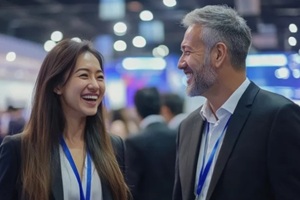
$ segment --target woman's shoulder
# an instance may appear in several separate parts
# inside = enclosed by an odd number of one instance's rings
[[[124,173],[125,157],[125,148],[123,139],[119,136],[111,134],[110,135],[111,141],[114,151],[115,155],[120,167],[121,167],[121,169]]]
[[[110,133],[110,137],[113,147],[114,145],[114,148],[121,145],[122,147],[123,145],[123,141],[121,137],[117,135],[111,134]]]
[[[116,155],[120,155],[124,154],[124,143],[123,139],[119,136],[112,134],[110,134],[111,144],[112,142],[113,149]]]

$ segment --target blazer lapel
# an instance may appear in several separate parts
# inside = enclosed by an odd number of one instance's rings
[[[201,141],[202,129],[203,125],[203,121],[199,113],[197,113],[197,114],[191,122],[192,123],[187,124],[185,128],[183,130],[181,134],[190,135],[189,139],[185,136],[188,140],[183,141],[181,147],[182,151],[180,151],[180,158],[182,159],[180,162],[180,177],[182,184],[183,197],[187,197],[183,199],[194,199],[195,177],[196,169],[198,158],[199,148]],[[183,193],[186,191],[188,193]]]
[[[113,200],[111,191],[108,185],[103,181],[101,184],[102,184],[102,188],[103,200]]]
[[[226,132],[224,140],[218,156],[212,177],[208,191],[207,195],[207,199],[210,199],[217,183],[228,160],[236,142],[247,120],[250,113],[252,103],[259,89],[254,83],[250,83],[250,84],[241,98],[232,116],[231,117],[231,121]]]
[[[63,197],[63,192],[62,177],[60,163],[59,151],[58,150],[54,150],[52,154],[51,169],[51,175],[52,179],[51,184],[51,193],[52,191],[50,198],[52,200],[64,200]],[[106,200],[113,200],[112,194],[110,189],[108,185],[103,181],[101,182],[102,186],[102,191],[103,199]]]
[[[58,148],[57,149],[53,151],[51,165],[51,178],[52,176],[51,184],[51,188],[52,194],[50,199],[57,200],[63,200],[63,192],[62,179],[60,163],[60,160]]]

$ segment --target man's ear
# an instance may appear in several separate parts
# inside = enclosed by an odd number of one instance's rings
[[[227,55],[227,47],[223,42],[222,44],[221,42],[216,44],[213,50],[213,55],[212,60],[214,64],[216,67],[220,67],[224,61]]]

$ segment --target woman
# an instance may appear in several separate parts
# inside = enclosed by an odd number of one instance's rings
[[[55,46],[46,57],[42,65],[36,81],[34,99],[30,119],[23,132],[14,136],[6,136],[0,148],[0,196],[2,200],[20,199],[37,200],[78,199],[127,200],[129,192],[120,168],[124,167],[124,148],[122,140],[118,137],[111,136],[106,132],[103,103],[102,102],[105,90],[103,63],[101,55],[87,41],[81,42],[70,40],[64,40]]]

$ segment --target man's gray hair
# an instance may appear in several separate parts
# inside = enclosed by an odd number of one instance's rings
[[[187,28],[188,27],[194,24],[200,25],[203,29],[199,39],[203,41],[206,46],[206,50],[210,51],[217,42],[222,42],[226,45],[229,50],[229,54],[232,65],[237,69],[245,69],[245,62],[251,43],[251,33],[250,29],[247,25],[245,20],[233,9],[225,5],[213,5],[211,6],[207,6],[193,10],[184,17],[182,21],[183,26]]]

